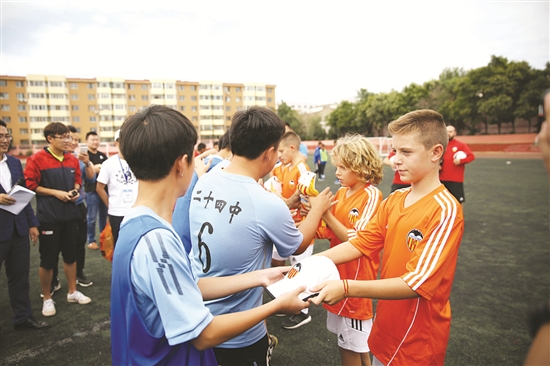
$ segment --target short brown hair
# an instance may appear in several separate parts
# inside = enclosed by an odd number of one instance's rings
[[[282,136],[281,140],[281,144],[285,146],[291,145],[295,146],[298,151],[299,148],[301,143],[301,139],[300,138],[296,133],[292,131],[288,131]]]
[[[333,162],[335,158],[339,159],[341,164],[358,175],[359,180],[366,183],[369,182],[374,185],[378,185],[382,181],[383,175],[383,164],[377,149],[364,137],[357,134],[347,135],[339,139],[331,154]]]
[[[426,149],[429,149],[435,145],[440,144],[446,149],[448,142],[448,137],[445,123],[441,114],[432,110],[426,109],[409,112],[388,125],[388,131],[392,136],[398,134],[408,135],[416,133],[420,141]]]

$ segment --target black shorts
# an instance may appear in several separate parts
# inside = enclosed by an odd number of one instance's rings
[[[267,334],[257,342],[247,347],[231,349],[215,347],[214,350],[219,366],[251,366],[255,365],[260,366],[267,366],[268,336]]]
[[[465,202],[465,197],[463,184],[464,183],[460,182],[443,181],[440,183],[444,184],[444,185],[447,189],[461,204]]]
[[[70,265],[76,261],[76,250],[79,220],[75,219],[67,222],[42,224],[39,227],[39,241],[40,263],[40,267],[47,269],[52,269],[57,266],[58,257],[60,252],[63,254],[63,262]]]

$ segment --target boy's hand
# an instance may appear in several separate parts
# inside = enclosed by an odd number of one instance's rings
[[[287,199],[284,199],[286,204],[289,209],[293,209],[301,207],[300,206],[300,191],[297,189],[293,194],[292,196]]]
[[[56,198],[64,202],[68,202],[73,200],[73,191],[66,191],[56,190],[53,195]]]
[[[312,302],[316,305],[318,305],[322,302],[332,305],[336,304],[344,298],[344,288],[342,280],[330,280],[322,283],[310,289],[311,292],[319,292],[319,295],[307,301]]]
[[[320,209],[323,213],[329,209],[339,201],[334,201],[334,195],[331,193],[330,188],[326,187],[321,193],[315,197],[310,196],[309,201],[311,205],[311,209]]]
[[[302,286],[292,291],[285,293],[278,297],[275,301],[279,302],[279,308],[277,312],[281,312],[287,314],[298,314],[301,310],[306,308],[310,305],[308,301],[304,301],[299,298],[299,294],[306,290],[306,286]]]
[[[7,194],[0,194],[0,204],[3,205],[11,205],[15,204],[16,200],[12,197]]]
[[[309,212],[311,209],[311,203],[309,202],[309,198],[308,196],[300,195],[301,203],[300,212],[301,216],[306,217]]]
[[[260,282],[263,287],[266,287],[283,279],[285,274],[293,267],[290,266],[283,266],[277,267],[269,268],[257,271],[260,276]]]

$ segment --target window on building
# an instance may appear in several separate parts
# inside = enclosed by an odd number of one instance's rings
[[[192,121],[195,122],[198,120],[196,116],[192,116]]]
[[[176,96],[172,94],[166,94],[165,97],[165,99],[175,99]]]
[[[11,122],[11,117],[9,116],[2,116],[2,120],[5,120],[3,121],[7,123]]]
[[[76,116],[73,117],[73,122],[77,122],[76,123],[80,122],[80,117]]]
[[[2,104],[1,106],[0,104],[0,109],[3,111],[10,111],[10,105],[6,104]]]
[[[231,116],[226,116],[226,120],[229,121],[231,120]]]
[[[185,101],[185,96],[179,96],[178,99],[180,101]]]
[[[143,90],[147,90],[148,89],[148,85],[146,84],[141,84],[141,89]]]
[[[240,97],[236,97],[236,102],[241,102],[241,98]]]
[[[26,106],[24,105],[18,105],[18,111],[24,111],[26,110]]]
[[[156,100],[160,99],[164,99],[164,95],[160,94],[161,95],[157,94],[153,94],[152,96],[151,94],[151,99],[155,99]]]
[[[20,134],[25,135],[27,135],[29,131],[28,132],[28,128],[23,128],[19,129]]]
[[[16,93],[16,97],[18,100],[22,100],[25,99],[25,94],[23,93]]]
[[[78,94],[71,94],[70,96],[71,100],[78,100]]]
[[[135,84],[128,84],[128,89],[131,90],[135,90]]]
[[[126,109],[126,105],[122,104],[115,104],[114,107],[115,110],[124,110]]]
[[[191,85],[190,88],[191,91],[196,91],[196,86],[195,85]]]
[[[79,106],[77,105],[72,105],[71,108],[73,111],[77,111],[79,110]]]
[[[39,81],[31,80],[27,83],[29,83],[29,86],[38,86],[43,87],[44,85],[44,81]]]
[[[146,95],[142,95],[141,99],[144,100],[148,100],[148,96]]]
[[[227,111],[231,111],[231,107],[229,106],[228,106],[224,109]]]
[[[5,99],[9,99],[9,93],[0,93],[0,99],[4,100]]]
[[[88,94],[88,100],[95,100],[95,95],[93,94]]]
[[[272,102],[272,98],[267,98],[267,102],[271,103]]]
[[[88,107],[88,111],[94,112],[96,110],[96,106],[94,105],[89,105]]]
[[[177,91],[183,91],[185,90],[185,86],[183,85],[178,85],[177,89],[179,90]]]
[[[236,87],[236,92],[241,92],[241,87]]]
[[[225,88],[224,86],[224,91],[226,92],[230,92],[230,87],[226,86]]]
[[[131,112],[135,112],[136,110],[136,106],[130,105],[129,107],[129,111]]]
[[[20,145],[27,146],[29,145],[29,140],[27,139],[21,139],[20,141]]]
[[[27,117],[21,116],[18,117],[20,123],[26,123],[27,121]]]
[[[6,87],[7,85],[7,81],[5,80],[0,80],[0,87]]]
[[[165,83],[164,86],[165,89],[175,89],[175,84],[169,83]]]
[[[65,87],[65,82],[59,81],[49,81],[48,83],[50,87]]]
[[[195,106],[190,107],[192,108],[191,111],[197,111],[197,107]]]
[[[163,84],[161,83],[152,83],[152,86],[150,87],[157,89],[161,89],[163,88]]]
[[[134,95],[129,95],[129,100],[131,101],[135,101],[136,100],[136,96]]]
[[[197,99],[197,97],[195,96],[191,96],[191,101],[196,101]]]
[[[97,122],[97,117],[95,116],[90,116],[89,119],[90,122]]]
[[[94,83],[87,83],[87,88],[90,89],[94,89]]]
[[[179,107],[180,111],[185,111],[185,106],[181,106]]]
[[[70,83],[70,88],[73,89],[78,89],[78,84],[76,83]]]
[[[67,95],[65,94],[55,93],[51,93],[53,94],[48,94],[49,98],[52,99],[67,99]]]
[[[16,81],[16,87],[24,87],[24,81]]]
[[[231,100],[231,98],[229,97],[225,97],[225,102],[230,102]]]

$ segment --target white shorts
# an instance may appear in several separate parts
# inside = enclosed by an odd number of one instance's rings
[[[327,329],[338,335],[338,347],[358,353],[365,353],[370,351],[368,344],[368,340],[372,327],[372,319],[364,320],[359,320],[343,317],[327,311]]]
[[[272,259],[280,261],[284,261],[288,259],[290,260],[290,264],[291,266],[304,259],[309,257],[313,254],[314,244],[312,244],[301,254],[296,256],[292,256],[285,258],[281,257],[277,251],[276,247],[274,245],[273,248]]]

